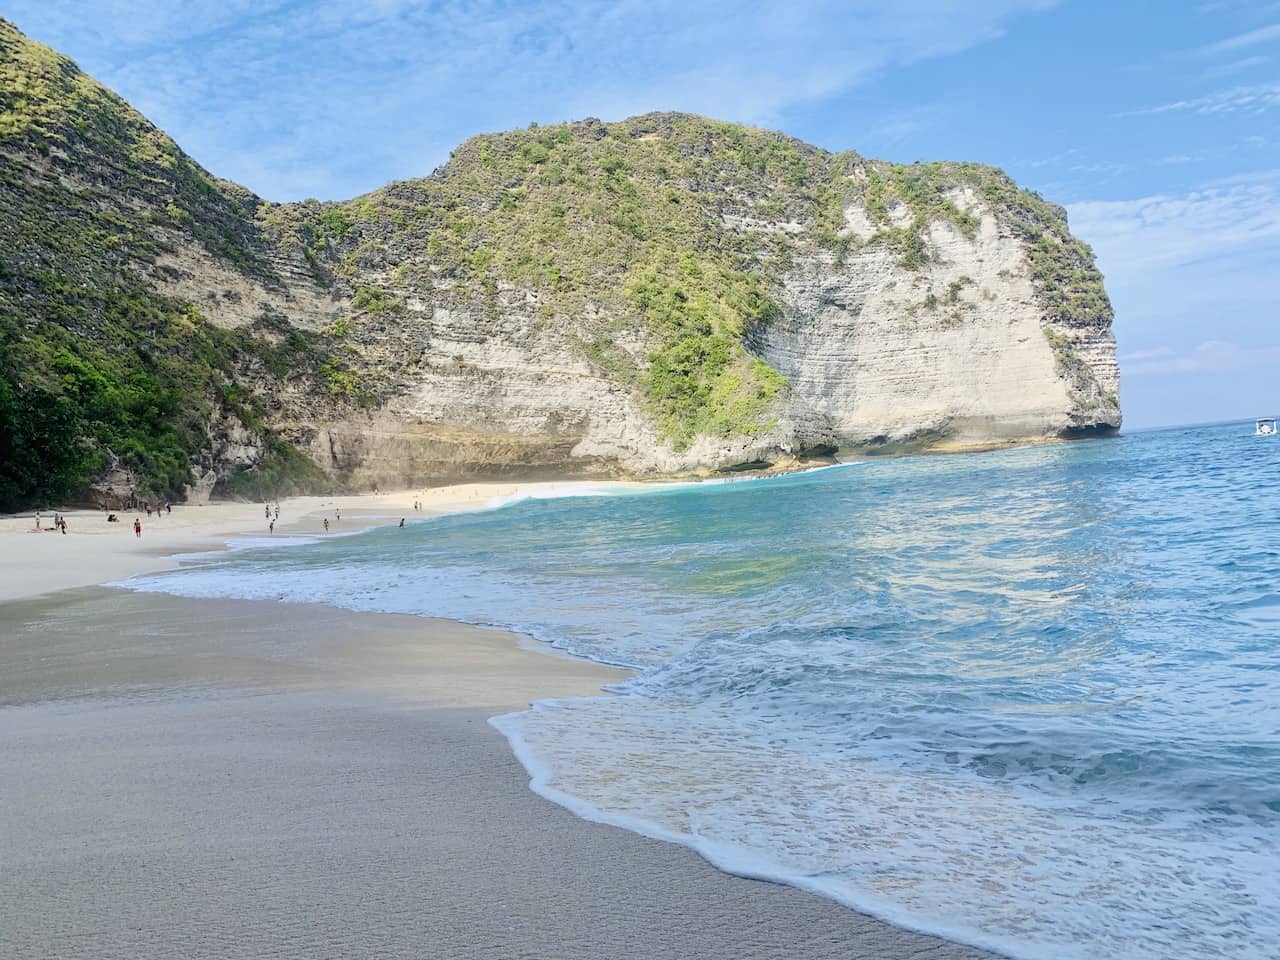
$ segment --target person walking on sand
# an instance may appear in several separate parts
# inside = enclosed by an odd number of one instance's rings
[[[271,519],[269,522],[269,534],[274,535],[274,528],[275,520]]]
[[[61,533],[66,536],[67,530],[67,526],[66,522],[65,517],[60,517],[58,525]]]
[[[142,526],[139,518],[135,518],[134,526],[135,538],[141,538],[142,532]]]
[[[323,519],[323,526],[325,531],[328,532],[329,528],[329,522],[327,517]]]

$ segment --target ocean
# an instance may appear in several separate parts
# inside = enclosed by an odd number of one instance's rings
[[[1254,439],[1251,425],[1227,424],[975,454],[878,459],[774,478],[663,486],[633,494],[536,499],[280,548],[250,548],[128,584],[183,595],[317,601],[357,610],[409,613],[512,628],[572,653],[636,671],[607,696],[543,702],[496,720],[542,794],[583,815],[688,845],[725,870],[797,885],[901,925],[1024,958],[1277,958],[1280,949],[1280,440]]]

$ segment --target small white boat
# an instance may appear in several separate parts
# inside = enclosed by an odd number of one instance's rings
[[[1277,433],[1277,420],[1274,418],[1260,418],[1256,421],[1255,436],[1275,436]]]

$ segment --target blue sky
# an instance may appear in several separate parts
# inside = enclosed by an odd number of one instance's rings
[[[819,145],[895,160],[962,159],[989,162],[1068,208],[1075,232],[1094,245],[1117,311],[1126,422],[1130,428],[1280,413],[1280,4],[1263,0],[921,0],[770,3],[684,0],[473,2],[398,0],[194,0],[97,0],[92,4],[10,0],[2,13],[32,37],[59,48],[142,110],[205,166],[272,199],[346,199],[395,179],[427,174],[473,133],[592,116],[608,120],[657,109],[679,109],[780,129]]]

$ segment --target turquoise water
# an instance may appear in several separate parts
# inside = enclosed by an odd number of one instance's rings
[[[1280,440],[1257,440],[1237,424],[974,455],[880,460],[780,478],[675,487],[632,495],[530,501],[281,550],[246,550],[220,562],[135,581],[137,587],[204,596],[278,597],[516,627],[577,654],[637,669],[615,696],[550,702],[496,721],[533,775],[536,789],[582,813],[688,844],[728,870],[791,882],[903,924],[1028,958],[1251,958],[1280,957]]]

